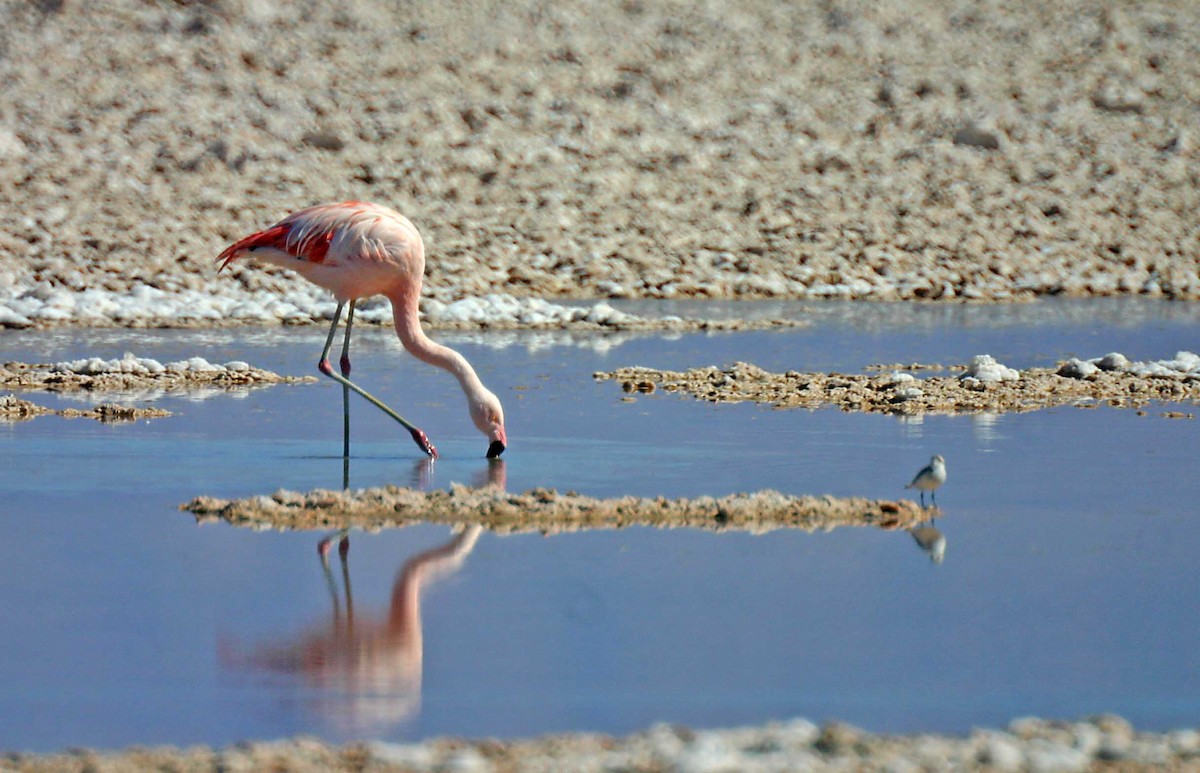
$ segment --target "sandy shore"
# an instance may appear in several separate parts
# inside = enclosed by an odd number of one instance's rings
[[[598,734],[559,735],[524,741],[438,739],[419,744],[401,744],[377,741],[336,746],[309,739],[246,743],[222,749],[204,747],[139,749],[113,754],[84,749],[65,754],[0,756],[4,769],[32,773],[82,773],[86,771],[402,771],[469,771],[476,773],[519,771],[637,771],[645,773],[721,773],[729,771],[912,771],[935,770],[992,771],[1200,771],[1200,730],[1182,729],[1167,733],[1138,732],[1119,716],[1105,715],[1075,722],[1019,718],[1002,730],[975,730],[963,738],[934,735],[898,736],[876,735],[837,722],[819,726],[802,718],[758,727],[705,730],[661,724],[622,739]]]
[[[442,303],[502,290],[517,297],[914,298],[1008,300],[1044,294],[1200,297],[1197,161],[1200,113],[1200,7],[1188,0],[1044,3],[906,2],[783,3],[755,0],[730,7],[628,0],[616,4],[457,2],[397,6],[363,0],[296,10],[271,0],[152,4],[124,0],[95,6],[51,0],[6,4],[0,14],[0,324],[213,324],[215,320],[304,320],[288,296],[312,297],[294,278],[245,265],[217,278],[212,259],[225,244],[302,206],[328,200],[369,199],[392,205],[415,220],[428,241],[427,297]]]

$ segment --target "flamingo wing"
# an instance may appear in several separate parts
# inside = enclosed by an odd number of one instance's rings
[[[293,231],[304,231],[308,229],[298,228],[296,223],[285,221],[241,239],[228,247],[218,255],[217,260],[221,262],[218,272],[238,258],[255,249],[262,248],[271,248],[285,253],[296,258],[319,264],[324,261],[334,236],[334,229],[320,231],[310,230],[299,239],[294,237]]]
[[[389,245],[419,243],[420,237],[410,222],[394,210],[358,200],[310,207],[293,213],[274,225],[244,238],[227,247],[218,257],[222,269],[238,258],[256,249],[270,248],[291,257],[317,264],[323,264],[333,244],[336,252],[353,252],[366,259],[385,260],[389,251]]]

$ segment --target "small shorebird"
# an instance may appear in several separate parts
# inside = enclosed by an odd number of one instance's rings
[[[921,504],[924,508],[924,493],[929,490],[932,504],[936,504],[934,492],[947,480],[947,474],[944,458],[940,455],[934,455],[929,464],[920,470],[913,479],[905,488],[910,489],[915,488],[921,491]]]

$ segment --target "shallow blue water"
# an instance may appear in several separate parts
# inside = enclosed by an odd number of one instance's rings
[[[623,733],[659,720],[714,727],[798,716],[840,719],[879,731],[961,731],[1027,714],[1072,717],[1112,710],[1149,729],[1193,724],[1200,709],[1199,639],[1197,422],[1128,411],[1066,408],[997,417],[929,417],[920,422],[828,411],[780,411],[753,405],[716,406],[660,393],[626,403],[617,384],[592,381],[592,371],[636,364],[675,368],[748,360],[767,368],[857,371],[871,362],[959,362],[985,351],[1015,368],[1119,350],[1136,359],[1161,358],[1200,345],[1200,315],[1184,305],[1039,304],[1019,314],[977,307],[817,305],[818,325],[799,330],[728,335],[645,336],[447,335],[505,402],[511,445],[502,470],[510,491],[545,485],[597,495],[695,496],[761,489],[894,498],[932,452],[946,456],[951,479],[939,493],[946,559],[935,565],[907,533],[862,529],[756,535],[644,529],[538,536],[482,536],[459,566],[426,581],[419,610],[422,636],[380,634],[374,691],[331,686],[331,672],[278,653],[314,652],[345,634],[346,600],[335,550],[328,580],[314,548],[323,534],[260,532],[195,521],[176,507],[199,493],[227,497],[341,486],[340,392],[326,382],[204,398],[158,397],[174,418],[114,426],[50,417],[0,427],[3,551],[0,580],[0,749],[48,750],[79,745],[223,743],[296,734],[405,740],[445,734],[504,737],[570,730]],[[449,377],[402,355],[388,330],[362,330],[355,345],[355,377],[426,429],[444,456],[430,468],[407,438],[365,403],[355,402],[351,486],[483,484],[496,473]],[[308,374],[324,337],[319,330],[87,332],[4,333],[4,360],[56,360],[83,355],[242,359],[286,373]],[[452,539],[446,527],[423,526],[352,536],[348,566],[357,634],[386,631],[397,573],[416,555]]]

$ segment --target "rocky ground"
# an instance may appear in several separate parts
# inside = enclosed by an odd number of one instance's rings
[[[519,297],[1011,299],[1047,294],[1200,297],[1197,160],[1200,113],[1200,7],[1188,0],[1032,2],[826,0],[809,3],[752,0],[735,7],[675,2],[459,2],[402,4],[368,0],[299,6],[267,0],[164,3],[130,0],[87,6],[72,0],[40,0],[0,5],[0,324],[210,324],[223,321],[304,321],[290,297],[310,297],[294,277],[245,265],[217,278],[213,258],[225,244],[302,206],[328,200],[369,199],[393,205],[413,218],[428,240],[427,297],[441,304],[500,291]]]

